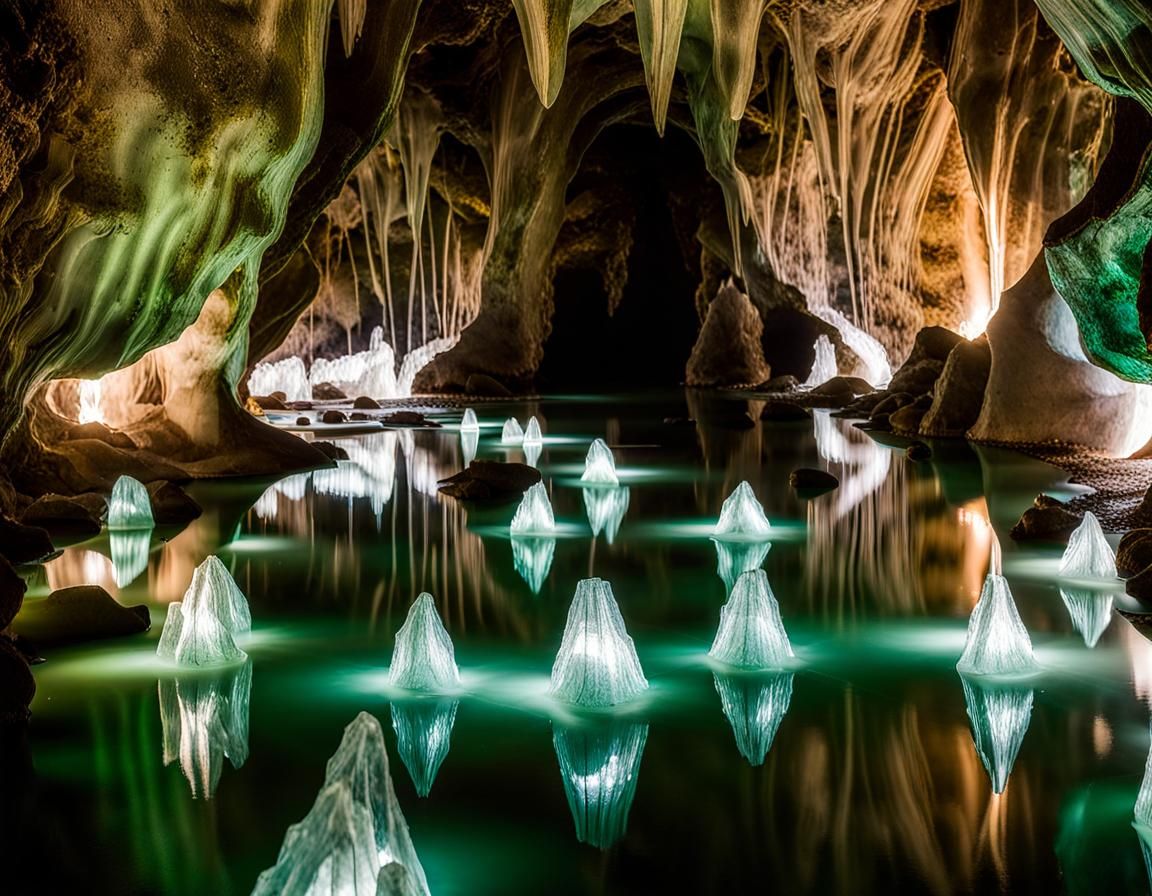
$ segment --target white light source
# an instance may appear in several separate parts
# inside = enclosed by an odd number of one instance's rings
[[[607,485],[615,486],[619,484],[613,453],[604,440],[598,438],[592,442],[587,455],[585,469],[580,481],[588,484]]]
[[[803,385],[807,388],[812,388],[820,385],[836,376],[838,372],[835,349],[827,335],[817,336],[814,347],[815,357],[809,376]]]
[[[88,380],[80,379],[78,383],[79,401],[78,422],[82,424],[95,422],[103,424],[104,418],[101,404],[102,384],[100,380]]]
[[[115,481],[111,494],[107,518],[109,530],[137,530],[152,529],[155,524],[149,495],[144,485],[130,476],[122,475]]]
[[[543,482],[537,482],[526,490],[511,522],[510,530],[513,535],[538,535],[548,536],[553,534],[556,528],[552,507]]]

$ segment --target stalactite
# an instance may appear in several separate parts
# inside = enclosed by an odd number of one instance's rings
[[[724,100],[723,106],[729,117],[736,122],[743,118],[755,72],[758,39],[761,18],[767,5],[767,0],[710,0],[709,7],[714,40],[712,65],[719,91]]]
[[[351,56],[356,43],[361,35],[367,11],[368,0],[338,0],[337,6],[339,17],[343,46],[346,58]]]
[[[519,21],[530,74],[541,102],[547,108],[554,104],[565,75],[569,29],[574,0],[512,0]]]
[[[663,135],[684,21],[688,6],[688,0],[635,0],[635,17],[642,60],[651,101],[654,123],[659,134]]]

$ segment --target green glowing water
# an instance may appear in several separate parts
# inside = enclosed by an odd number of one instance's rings
[[[559,524],[552,551],[515,545],[506,532],[515,504],[469,509],[435,494],[435,481],[458,470],[461,438],[453,429],[348,440],[353,460],[340,471],[270,483],[203,484],[195,490],[207,513],[184,532],[153,539],[146,572],[118,590],[107,537],[71,547],[33,583],[32,598],[69,583],[99,581],[126,603],[149,602],[156,625],[147,637],[53,651],[40,668],[29,742],[34,775],[7,802],[22,831],[11,854],[49,893],[248,894],[260,871],[274,864],[287,827],[308,813],[344,727],[362,709],[378,716],[387,733],[394,784],[434,895],[605,893],[1146,892],[1148,879],[1132,817],[1147,753],[1152,646],[1116,617],[1089,650],[1057,585],[1058,551],[1015,548],[1005,532],[1040,488],[1062,493],[1058,471],[1002,452],[979,455],[955,445],[921,466],[823,414],[812,424],[733,429],[661,422],[686,413],[678,398],[611,403],[591,398],[481,407],[480,458],[520,457],[499,444],[499,420],[536,412],[546,424],[542,468]],[[954,669],[989,557],[988,518],[1004,537],[1005,569],[1043,669],[998,724],[1024,729],[1017,755],[984,731],[986,762],[1012,767],[999,797],[973,741],[964,685]],[[576,582],[592,574],[610,580],[651,687],[633,707],[590,720],[549,701],[548,678]],[[153,656],[166,603],[181,597],[196,563],[217,552],[249,597],[253,613],[250,698],[244,676],[173,677]],[[763,561],[797,658],[791,676],[725,675],[706,659],[732,573]],[[392,641],[412,599],[431,591],[454,644],[464,686],[459,702],[402,700],[386,683]],[[591,537],[579,478],[587,446],[597,436],[612,444],[629,502],[612,541]],[[774,524],[771,550],[721,553],[708,537],[723,499],[747,478]],[[840,489],[808,502],[795,496],[786,481],[796,466],[825,466],[841,478]],[[231,747],[217,756],[213,797],[208,756],[179,741],[181,707],[187,734],[211,717]],[[970,687],[983,710],[1007,704]],[[165,766],[163,696],[171,745]],[[247,754],[236,740],[247,721]]]

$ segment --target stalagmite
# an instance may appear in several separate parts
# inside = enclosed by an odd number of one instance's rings
[[[503,427],[501,440],[503,445],[519,445],[523,443],[524,439],[524,433],[518,421],[514,418],[509,418],[505,423]]]
[[[740,575],[728,600],[721,609],[719,627],[709,654],[713,659],[736,668],[755,670],[781,669],[795,656],[780,616],[780,609],[763,570],[757,569]]]
[[[613,488],[587,487],[582,489],[585,507],[590,527],[594,537],[604,531],[608,545],[613,543],[629,507],[630,491],[627,487],[618,486]]]
[[[180,665],[191,666],[211,666],[243,661],[247,655],[237,647],[235,639],[251,631],[251,614],[245,597],[222,562],[216,556],[210,556],[196,568],[190,585],[182,601],[171,603],[157,649],[158,656]]]
[[[721,699],[722,709],[732,728],[739,751],[753,767],[763,765],[780,725],[790,706],[794,676],[792,672],[781,672],[762,676],[714,673],[714,682]]]
[[[817,338],[815,345],[815,359],[810,374],[804,384],[807,388],[812,388],[822,384],[836,376],[838,372],[834,347],[826,335],[822,335]]]
[[[144,485],[130,476],[124,475],[118,478],[114,484],[108,506],[108,529],[114,531],[151,530],[155,524],[149,495]]]
[[[405,622],[397,633],[389,673],[389,682],[392,686],[428,693],[444,693],[458,690],[461,682],[455,659],[453,643],[440,618],[431,595],[425,592],[419,595],[410,608]]]
[[[1034,693],[1032,689],[983,681],[961,674],[966,706],[970,720],[973,739],[978,754],[991,780],[993,793],[1003,794],[1030,723]]]
[[[311,385],[304,362],[300,357],[292,356],[273,363],[261,363],[256,365],[248,379],[248,388],[251,395],[267,396],[277,392],[284,393],[287,401],[301,401],[311,399]]]
[[[744,540],[766,541],[771,535],[771,526],[760,503],[748,482],[743,480],[724,502],[713,535],[716,539],[737,541]]]
[[[541,428],[537,418],[534,416],[530,418],[524,431],[523,442],[525,446],[542,444],[543,438]]]
[[[597,578],[580,581],[570,608],[562,642],[551,674],[551,692],[557,698],[581,707],[604,707],[623,703],[634,698],[647,689],[648,683],[643,674],[632,639],[628,634],[609,583]]]
[[[1082,523],[1072,533],[1061,561],[1060,576],[1069,578],[1114,580],[1116,576],[1115,555],[1105,536],[1098,520],[1091,511],[1086,511]]]
[[[634,0],[635,17],[642,59],[651,102],[652,112],[657,132],[662,136],[664,132],[666,116],[679,52],[684,19],[688,6],[688,0]]]
[[[614,457],[612,451],[602,439],[596,439],[592,443],[587,454],[584,471],[581,478],[582,482],[590,484],[602,484],[615,486],[619,484]]]
[[[1033,652],[1030,638],[1018,612],[1007,581],[1002,575],[990,572],[986,578],[980,598],[969,619],[966,644],[957,668],[964,675],[1029,675],[1039,670]]]
[[[538,482],[529,488],[524,494],[511,523],[510,530],[513,535],[541,535],[548,536],[554,533],[556,528],[552,508],[544,483]]]
[[[398,752],[412,779],[417,794],[422,797],[428,797],[438,773],[449,751],[459,700],[423,699],[395,701],[391,704],[392,725],[396,734]]]
[[[306,818],[288,829],[275,866],[261,873],[251,896],[335,896],[407,896],[413,891],[419,896],[429,896],[428,884],[394,791],[381,724],[374,717],[362,712],[346,729],[340,747],[328,762],[324,785]],[[407,889],[379,891],[378,879]]]
[[[461,433],[479,433],[479,423],[475,411],[471,408],[467,408],[464,412],[460,426]]]

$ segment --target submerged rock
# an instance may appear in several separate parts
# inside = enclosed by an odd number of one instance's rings
[[[1034,506],[1026,510],[1020,519],[1010,532],[1010,537],[1016,540],[1039,540],[1065,543],[1071,534],[1081,524],[1081,518],[1069,510],[1062,502],[1041,493],[1034,501]]]
[[[120,604],[99,585],[79,585],[55,591],[44,599],[25,603],[11,626],[14,631],[39,647],[44,647],[133,635],[148,631],[152,625],[147,606],[126,607]]]
[[[87,536],[99,534],[102,526],[101,520],[107,505],[102,495],[81,496],[74,498],[56,494],[48,494],[39,498],[25,509],[21,516],[21,522],[27,525],[34,525],[54,534]]]
[[[748,297],[730,281],[722,287],[708,307],[706,316],[687,364],[686,381],[688,385],[705,387],[750,385],[760,383],[768,379],[771,370],[764,358],[761,342],[763,331],[762,319]]]
[[[170,481],[158,480],[147,486],[155,522],[160,525],[180,525],[185,524],[201,516],[202,508],[184,489]]]
[[[440,482],[439,491],[454,498],[469,500],[506,499],[520,496],[529,488],[542,480],[540,472],[534,468],[520,463],[504,463],[492,461],[473,460],[465,470]]]
[[[933,454],[931,448],[926,444],[922,442],[914,442],[907,447],[905,454],[911,461],[922,462],[930,460]]]
[[[324,411],[321,415],[321,422],[325,424],[339,424],[347,422],[347,416],[341,411],[335,409]]]
[[[377,401],[370,397],[366,396],[358,396],[353,401],[352,408],[360,410],[367,410],[380,409],[381,405]]]
[[[1121,576],[1133,576],[1152,565],[1152,528],[1138,528],[1130,531],[1123,536],[1118,545],[1115,558],[1117,571]]]
[[[833,490],[839,486],[839,480],[833,475],[824,470],[808,468],[800,468],[793,471],[789,477],[789,485],[798,491],[815,492],[825,492]]]
[[[761,383],[756,386],[757,391],[776,393],[783,393],[797,391],[800,387],[800,382],[797,377],[789,374],[773,377]]]

